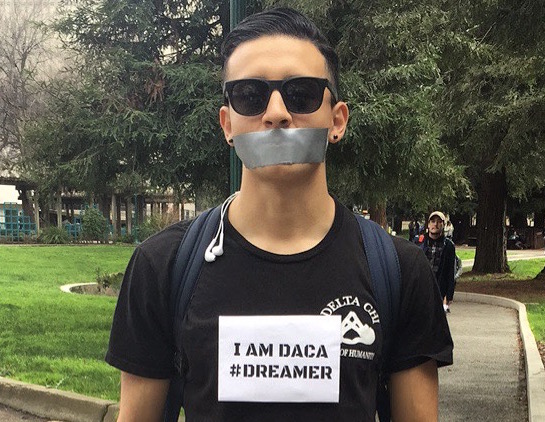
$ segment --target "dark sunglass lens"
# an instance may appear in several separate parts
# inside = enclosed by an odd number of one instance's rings
[[[295,113],[307,114],[312,113],[319,109],[322,103],[324,89],[318,80],[309,78],[297,78],[286,82],[283,87],[284,100],[288,109],[289,110]]]
[[[262,113],[266,107],[268,98],[268,85],[262,81],[256,80],[247,80],[235,83],[230,94],[229,99],[231,105],[237,113],[248,116],[255,115]]]

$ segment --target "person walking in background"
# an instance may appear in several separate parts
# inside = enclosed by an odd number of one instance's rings
[[[453,236],[454,228],[450,220],[447,220],[445,226],[444,233],[445,231],[445,237],[451,240],[453,239]]]
[[[416,234],[414,221],[411,220],[408,227],[409,231],[409,235],[408,239],[409,241],[414,242],[414,240],[415,234]]]
[[[453,299],[455,287],[455,267],[456,261],[455,246],[451,239],[446,237],[444,228],[446,219],[444,214],[439,211],[434,211],[429,216],[427,225],[428,231],[423,237],[423,241],[421,243],[421,247],[424,251],[429,261],[438,284],[445,312],[450,312],[450,305]]]
[[[417,243],[419,235],[421,234],[421,226],[418,220],[415,220],[415,235],[413,239],[412,238],[412,242]]]

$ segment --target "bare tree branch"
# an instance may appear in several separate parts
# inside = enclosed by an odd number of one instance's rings
[[[40,112],[43,96],[43,92],[40,81],[46,79],[57,70],[59,66],[52,52],[54,48],[53,40],[47,30],[43,20],[53,16],[54,9],[50,2],[43,1],[36,1],[32,3],[25,2],[21,4],[18,0],[12,0],[0,3],[0,171],[5,170],[11,171],[19,169],[21,164],[24,160],[22,153],[22,130],[25,124],[34,118]]]

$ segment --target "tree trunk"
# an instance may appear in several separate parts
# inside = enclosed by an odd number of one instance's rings
[[[125,200],[126,218],[126,233],[128,234],[132,234],[132,215],[133,205],[130,196],[129,198]]]
[[[370,203],[369,210],[371,220],[375,221],[379,225],[386,229],[387,228],[386,207],[386,201],[380,201],[376,202]]]
[[[36,227],[36,232],[38,236],[40,233],[40,210],[39,199],[37,191],[36,190],[34,191],[33,200],[34,216],[34,220]]]
[[[113,235],[115,239],[119,236],[118,232],[119,226],[118,212],[117,199],[115,194],[112,194],[111,199],[111,207],[112,221]]]
[[[492,173],[484,173],[481,180],[481,185],[478,191],[477,230],[477,244],[473,271],[483,273],[503,273],[509,271],[507,263],[506,248],[505,223],[507,198],[507,189],[505,171]]]
[[[146,203],[144,195],[139,195],[137,196],[138,210],[138,224],[140,225],[144,223],[146,215]]]
[[[116,214],[117,224],[115,229],[115,233],[117,237],[121,237],[121,211],[122,205],[121,196],[119,195],[115,195],[116,207]]]
[[[56,197],[56,213],[57,227],[60,228],[62,227],[62,197],[60,192],[59,192]]]
[[[173,204],[173,216],[174,214],[176,221],[181,220],[180,215],[180,203],[177,202]]]
[[[18,191],[19,193],[19,198],[22,202],[23,214],[26,216],[30,217],[33,222],[34,218],[34,212],[33,205],[26,189],[22,189]]]
[[[99,209],[103,216],[107,219],[109,225],[111,221],[111,196],[104,194],[99,196],[98,201],[99,205]]]
[[[403,219],[400,217],[396,215],[394,218],[394,223],[393,230],[396,231],[397,234],[401,234],[402,228]]]
[[[536,211],[534,215],[534,226],[537,228],[544,228],[545,226],[545,210],[539,210],[541,211]]]
[[[471,219],[470,215],[466,213],[456,214],[453,213],[450,217],[451,222],[454,228],[453,237],[453,241],[457,244],[463,244],[468,242],[469,232]]]
[[[43,197],[39,197],[38,199],[39,203],[39,208],[41,211],[41,216],[43,224],[43,227],[49,227],[51,226],[50,219],[50,204],[49,199]]]

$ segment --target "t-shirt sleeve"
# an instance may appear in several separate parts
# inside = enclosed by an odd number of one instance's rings
[[[171,261],[176,251],[175,246],[171,246],[166,249],[164,245],[173,244],[171,236],[162,235],[137,247],[127,267],[114,315],[108,350],[105,359],[109,364],[123,371],[143,377],[161,379],[170,378],[174,372],[174,352],[173,329],[169,311],[169,301],[170,291],[169,278]]]
[[[400,312],[398,324],[392,348],[390,361],[387,366],[388,372],[396,372],[414,367],[430,359],[435,359],[439,367],[452,364],[453,343],[443,308],[439,290],[430,265],[421,249],[402,239],[394,239],[400,262],[402,282]]]

